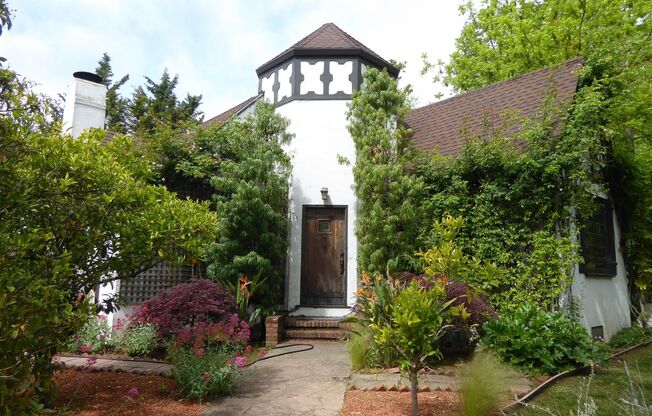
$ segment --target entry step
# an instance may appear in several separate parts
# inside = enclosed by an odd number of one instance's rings
[[[285,320],[285,327],[289,329],[294,328],[328,328],[339,329],[339,319],[310,318],[302,317],[286,317]]]

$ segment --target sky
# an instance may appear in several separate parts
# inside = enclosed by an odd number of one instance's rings
[[[157,81],[165,68],[172,74],[179,74],[177,97],[184,97],[186,93],[203,95],[201,110],[209,118],[256,94],[258,85],[255,69],[327,22],[332,22],[387,60],[405,61],[407,65],[401,76],[401,84],[412,84],[417,104],[423,105],[436,101],[435,95],[439,90],[448,96],[451,92],[433,83],[430,75],[421,76],[422,53],[427,53],[433,60],[439,58],[447,60],[465,21],[458,11],[460,0],[401,1],[359,0],[283,0],[251,1],[219,0],[9,0],[9,7],[15,11],[12,29],[0,35],[0,53],[14,70],[37,84],[40,91],[54,96],[65,91],[74,71],[94,71],[103,52],[107,52],[112,58],[114,80],[128,73],[131,81],[120,91],[129,97],[134,87],[145,82],[145,75]]]

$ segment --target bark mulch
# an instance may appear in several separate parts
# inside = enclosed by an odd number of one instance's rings
[[[411,396],[410,392],[376,391],[348,390],[340,416],[398,416],[411,415]],[[420,416],[456,416],[460,415],[459,395],[454,392],[438,391],[436,392],[424,392],[418,393]]]
[[[185,415],[198,415],[206,406],[187,401],[178,399],[178,389],[173,380],[164,377],[115,372],[86,372],[74,370],[63,370],[56,373],[54,378],[57,388],[56,413],[61,415],[90,416],[123,415],[128,416],[141,416],[158,415],[162,416]]]

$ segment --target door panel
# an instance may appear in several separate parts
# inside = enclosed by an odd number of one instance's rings
[[[302,246],[301,302],[305,306],[341,306],[346,304],[346,208],[318,207],[304,207]]]

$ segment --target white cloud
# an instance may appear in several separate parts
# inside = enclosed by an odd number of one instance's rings
[[[111,54],[115,77],[131,74],[130,86],[124,92],[144,82],[143,76],[158,78],[164,68],[180,75],[178,95],[203,94],[203,112],[210,117],[256,93],[257,85],[256,68],[326,22],[333,22],[383,57],[407,62],[407,68],[402,75],[402,81],[412,84],[419,104],[433,102],[436,89],[429,78],[420,76],[422,51],[434,58],[445,58],[454,48],[454,41],[464,23],[457,11],[458,2],[452,1],[353,1],[348,0],[316,1],[299,0],[243,1],[230,0],[189,2],[142,0],[85,1],[81,0],[47,1],[10,1],[10,7],[17,9],[12,30],[0,37],[0,56],[5,56],[16,71],[41,84],[42,91],[52,94],[65,91],[71,73],[77,70],[93,70],[102,52]]]

